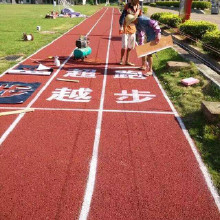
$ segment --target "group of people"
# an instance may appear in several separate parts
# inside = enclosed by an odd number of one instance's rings
[[[130,54],[131,50],[135,48],[136,42],[140,45],[142,45],[146,42],[154,41],[158,44],[161,37],[161,30],[159,25],[157,21],[151,19],[143,15],[142,14],[141,7],[138,0],[132,0],[126,4],[122,13],[120,17],[119,22],[120,27],[119,32],[122,36],[122,42],[121,57],[119,63],[121,65],[126,64],[124,65],[134,66],[134,64],[129,61]],[[145,76],[152,75],[152,69],[153,59],[151,54],[146,57],[142,57],[142,65],[139,69],[146,71]],[[125,63],[123,61],[126,52]]]

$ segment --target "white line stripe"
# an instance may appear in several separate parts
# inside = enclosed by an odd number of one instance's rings
[[[71,57],[72,55],[72,51],[71,53],[68,57],[62,64],[59,68],[47,82],[37,94],[33,99],[28,105],[27,108],[30,108],[35,102],[39,97],[46,89],[54,78],[55,78],[61,69]],[[23,117],[25,114],[26,113],[21,113],[9,127],[1,137],[0,140],[0,146],[8,136],[13,130],[19,122]],[[107,9],[106,9],[104,13],[102,15],[98,20],[99,22],[105,13],[106,13]],[[96,23],[92,28],[92,30],[97,23],[96,21]]]
[[[108,109],[104,110],[103,108],[103,112],[118,113],[135,113],[152,114],[159,114],[172,115],[175,113],[168,111],[144,111],[126,110]],[[62,108],[40,108],[34,107],[35,110],[46,111],[75,111],[92,112],[97,112],[100,110],[98,109],[80,109]],[[6,110],[9,109],[25,109],[28,107],[0,107],[0,109]]]
[[[79,218],[79,220],[86,220],[88,216],[90,208],[92,198],[95,184],[97,168],[98,159],[99,141],[100,141],[101,129],[104,102],[106,85],[107,77],[107,73],[109,58],[109,54],[111,41],[112,31],[113,21],[114,9],[114,7],[112,11],[111,26],[109,36],[108,46],[107,53],[105,69],[104,74],[103,84],[101,96],[100,107],[98,113],[98,118],[96,127],[95,138],[93,148],[93,152],[90,164],[90,167],[88,179],[83,203]]]
[[[129,69],[127,70],[132,69],[139,69],[140,67],[141,66],[136,67],[138,66],[117,66],[115,67],[109,67],[109,69]]]
[[[214,185],[211,179],[211,177],[209,173],[207,168],[203,162],[200,155],[197,150],[197,149],[184,124],[181,118],[177,112],[175,108],[168,97],[161,85],[158,79],[154,73],[154,77],[158,84],[165,98],[168,102],[178,121],[185,136],[189,144],[196,159],[199,165],[200,169],[201,170],[207,185],[209,190],[210,190],[211,194],[213,197],[217,207],[220,213],[220,197],[218,194],[217,190]]]
[[[86,19],[82,21],[78,24],[63,34],[48,44],[44,46],[38,50],[34,53],[27,57],[26,59],[22,60],[14,65],[14,66],[11,67],[1,74],[0,73],[0,77],[1,77],[7,73],[7,72],[15,67],[21,63],[22,63],[39,52],[56,41],[68,33],[74,29],[78,26],[80,25],[85,21],[89,19],[88,17],[87,19]],[[101,10],[103,9],[100,9],[100,10],[93,14],[92,16],[93,16]]]

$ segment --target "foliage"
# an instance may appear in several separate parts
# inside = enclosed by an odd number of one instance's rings
[[[94,0],[87,0],[87,3],[91,5],[94,5]]]
[[[156,7],[156,3],[150,3],[149,5],[152,7]]]
[[[151,19],[153,19],[159,21],[159,18],[164,15],[173,15],[173,13],[169,12],[158,12],[156,13],[155,13],[151,15]]]
[[[155,3],[157,4],[155,5],[160,6],[175,7],[179,7],[179,1],[159,1]]]
[[[192,4],[191,8],[195,8],[204,10],[205,9],[211,8],[211,4],[210,2],[202,1],[193,1]],[[174,7],[180,8],[179,7],[180,2],[178,1],[159,1],[155,3],[157,4],[155,5],[159,6]]]
[[[217,25],[210,22],[204,21],[197,21],[187,20],[187,21],[179,26],[180,31],[183,32],[183,33],[199,39],[201,39],[204,34],[209,31],[213,31],[217,29]]]
[[[220,30],[216,30],[211,32],[206,32],[202,38],[203,45],[203,49],[217,58],[220,58]],[[207,45],[212,47],[215,50],[209,50],[211,49],[207,48]]]
[[[162,15],[159,17],[159,21],[160,23],[168,25],[170,27],[177,27],[181,24],[182,20],[178,15],[172,14],[166,14]]]
[[[206,9],[211,8],[211,3],[206,1],[193,1],[192,4],[191,8],[201,9],[202,10]]]
[[[143,14],[147,14],[148,8],[145,6],[143,6]]]
[[[211,123],[207,121],[202,112],[201,107],[201,103],[203,100],[208,101],[220,101],[220,92],[219,88],[209,81],[202,75],[199,72],[192,62],[190,67],[179,71],[170,72],[166,65],[168,61],[183,61],[183,58],[178,55],[172,48],[164,50],[157,53],[158,59],[154,59],[153,67],[163,87],[166,91],[169,97],[183,120],[185,125],[193,139],[194,140],[203,160],[207,166],[212,177],[213,181],[219,192],[220,192],[220,150],[219,145],[220,131],[219,126],[216,121],[216,123]],[[199,79],[200,83],[193,86],[187,87],[184,86],[180,83],[181,79],[192,76]]]

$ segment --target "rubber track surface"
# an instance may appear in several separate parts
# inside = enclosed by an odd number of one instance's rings
[[[1,81],[41,82],[41,85],[24,104],[14,105],[0,105],[1,111],[7,111],[28,106],[35,108],[35,112],[30,113],[0,117],[0,135],[1,139],[0,158],[0,220],[19,219],[25,220],[36,219],[71,219],[116,220],[120,219],[133,220],[154,220],[206,219],[215,220],[220,219],[218,208],[208,187],[203,174],[187,140],[169,104],[153,76],[139,79],[127,78],[117,78],[116,73],[130,71],[141,74],[137,69],[121,68],[117,63],[120,57],[121,41],[118,31],[118,20],[120,15],[117,9],[109,8],[104,8],[43,49],[39,51],[23,63],[35,65],[33,59],[42,59],[42,64],[53,67],[55,70],[51,76],[12,75],[6,74],[1,77]],[[63,101],[55,99],[49,100],[55,90],[64,88],[75,90],[83,88],[91,89],[89,102]],[[90,46],[93,52],[83,61],[74,59],[70,56],[75,47],[75,41],[81,35],[88,35],[90,39]],[[131,101],[131,96],[119,97],[123,90],[130,94],[132,90],[148,92],[153,97],[149,100],[137,103],[124,103],[125,99]],[[64,78],[69,70],[82,71],[95,71],[95,78],[65,77],[69,79],[78,79],[79,83],[57,81],[56,77]],[[55,67],[52,60],[47,57],[56,55],[60,57],[61,63],[66,62],[60,69]],[[131,61],[140,66],[141,61],[136,58],[135,50],[131,52]]]

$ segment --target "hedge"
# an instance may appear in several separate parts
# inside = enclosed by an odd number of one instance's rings
[[[171,14],[164,14],[159,17],[159,21],[160,23],[168,25],[169,27],[173,27],[175,28],[179,26],[182,22],[182,19],[177,15],[173,14],[169,15]]]
[[[191,8],[195,8],[205,10],[203,9],[211,8],[211,4],[210,2],[202,1],[193,1],[192,4]],[[156,5],[159,6],[174,7],[180,8],[179,7],[179,3],[181,2],[177,1],[160,1],[156,2]]]
[[[156,7],[156,3],[150,3],[149,5],[152,7]]]
[[[147,14],[148,8],[145,6],[143,6],[143,14]]]
[[[216,31],[206,32],[202,38],[203,48],[206,51],[210,54],[211,54],[216,57],[219,58],[220,58],[220,30],[214,30]],[[214,48],[214,50],[213,51],[206,47],[206,45],[208,45]]]
[[[151,19],[153,19],[159,21],[159,18],[163,15],[173,15],[173,13],[169,12],[157,12],[159,13],[155,13],[151,15]]]
[[[155,13],[151,15],[151,19],[157,20],[158,21],[163,24],[165,24],[171,27],[177,27],[181,24],[182,20],[179,16],[174,14],[170,12],[158,12],[160,13]]]
[[[211,8],[211,3],[210,2],[200,1],[193,1],[192,4],[191,8],[195,8],[203,10],[206,9]]]
[[[175,7],[179,7],[179,1],[165,1],[161,2],[163,1],[159,1],[155,3],[157,4],[155,5],[159,6],[163,6],[172,7],[172,6]]]
[[[201,39],[204,34],[209,31],[212,31],[217,30],[217,25],[210,22],[202,21],[197,21],[187,20],[187,21],[179,26],[180,32],[182,32],[195,38]]]

